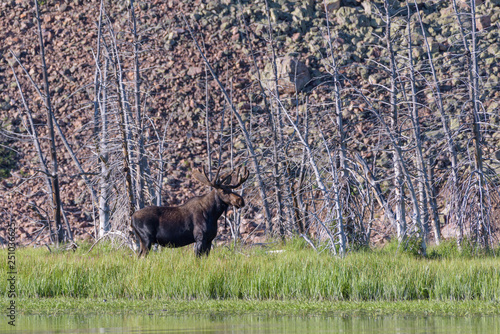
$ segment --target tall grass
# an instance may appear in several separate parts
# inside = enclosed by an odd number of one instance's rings
[[[169,298],[186,300],[202,298],[210,299],[281,300],[294,299],[342,301],[367,301],[371,300],[392,301],[421,300],[467,300],[500,301],[500,261],[499,257],[485,256],[481,257],[450,255],[447,250],[442,254],[435,251],[432,259],[419,258],[412,255],[384,250],[353,253],[342,259],[326,254],[318,254],[311,250],[293,243],[283,248],[284,252],[272,253],[259,249],[248,249],[235,252],[225,248],[216,248],[208,258],[196,259],[190,247],[182,249],[163,249],[158,252],[151,252],[147,259],[138,259],[128,250],[113,250],[100,246],[87,255],[84,248],[75,252],[50,253],[45,249],[18,249],[16,255],[18,263],[17,288],[19,298],[41,297],[118,298],[143,299],[148,298]],[[0,271],[0,280],[6,282],[7,267]],[[3,290],[0,295],[7,298],[7,291]]]

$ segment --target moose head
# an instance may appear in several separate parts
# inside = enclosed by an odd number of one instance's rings
[[[228,205],[231,205],[237,208],[241,208],[245,205],[243,197],[233,192],[233,189],[237,188],[247,180],[249,176],[249,172],[245,167],[241,174],[239,167],[234,175],[232,171],[225,175],[219,177],[220,167],[217,171],[215,176],[211,182],[204,167],[203,168],[203,175],[200,169],[192,174],[201,183],[213,188],[220,200]],[[234,177],[236,180],[232,181]]]

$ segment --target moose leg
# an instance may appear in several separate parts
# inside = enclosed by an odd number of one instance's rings
[[[138,258],[147,256],[151,248],[152,243],[151,243],[150,239],[142,237],[139,238],[140,245],[140,249],[138,254]]]
[[[142,256],[146,257],[149,252],[152,243],[151,240],[147,234],[143,231],[134,228],[135,233],[137,237],[139,240],[140,245],[140,249],[138,255],[139,259]]]
[[[144,242],[142,238],[137,234],[138,235],[139,245],[140,243],[139,247],[138,258],[139,258],[144,255],[145,257],[147,253],[147,250]]]
[[[151,248],[152,244],[151,240],[148,238],[147,238],[144,240],[141,239],[141,248],[140,257],[141,255],[145,257],[148,255],[148,254]]]
[[[207,242],[209,241],[205,242],[204,246],[202,250],[202,254],[206,256],[208,256],[211,250],[211,246],[212,246],[211,242]]]
[[[201,254],[202,246],[202,241],[196,241],[195,248],[195,253],[196,257],[200,258],[202,253]]]
[[[204,256],[208,256],[210,252],[211,248],[211,242],[209,242],[205,240],[201,240],[196,242],[195,251],[196,256],[199,258],[204,255]]]
[[[142,252],[142,239],[137,231],[133,225],[132,224],[131,228],[133,236],[135,236],[135,242],[136,248],[138,251],[138,257],[140,257]]]

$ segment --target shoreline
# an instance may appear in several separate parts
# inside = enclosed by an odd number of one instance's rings
[[[202,299],[187,300],[165,299],[117,299],[109,300],[85,298],[70,298],[59,297],[55,298],[19,298],[18,303],[18,311],[20,315],[71,315],[84,314],[88,316],[103,314],[170,315],[180,315],[189,314],[206,315],[221,314],[228,315],[261,314],[273,316],[302,315],[330,316],[337,315],[347,316],[370,315],[377,316],[384,315],[407,316],[471,316],[500,315],[500,303],[489,301],[448,301],[426,300],[404,301],[323,301],[289,300],[246,300],[230,299],[224,300]],[[2,298],[2,303],[6,303],[6,299]]]

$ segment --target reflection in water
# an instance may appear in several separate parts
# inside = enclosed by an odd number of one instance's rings
[[[150,333],[157,333],[161,332],[174,333],[322,333],[500,333],[500,316],[453,317],[441,316],[415,317],[411,316],[342,316],[338,315],[280,316],[274,316],[253,314],[247,315],[227,315],[221,314],[205,315],[131,315],[127,314],[115,315],[92,315],[25,316],[19,314],[14,332],[5,320],[0,325],[0,333]]]

